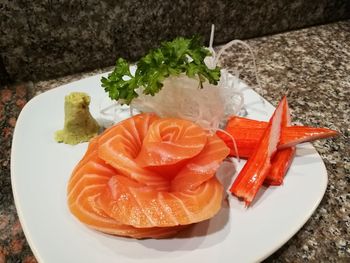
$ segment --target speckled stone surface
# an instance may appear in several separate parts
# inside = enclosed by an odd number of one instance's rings
[[[350,124],[350,20],[342,22],[321,26],[265,37],[254,39],[247,41],[257,55],[258,70],[262,87],[257,87],[251,60],[246,50],[235,47],[230,48],[222,57],[221,64],[232,71],[238,69],[241,73],[241,77],[275,106],[282,95],[287,93],[290,106],[295,124],[303,124],[313,126],[323,126],[338,130],[342,134],[337,138],[324,140],[313,143],[317,150],[321,155],[328,171],[329,181],[325,195],[320,205],[312,216],[297,234],[292,238],[281,248],[267,259],[266,262],[350,262]],[[1,132],[0,142],[1,148],[0,164],[2,165],[0,180],[0,262],[36,262],[26,242],[19,223],[13,203],[10,182],[9,159],[12,133],[18,113],[29,98],[44,91],[75,80],[107,70],[109,68],[82,74],[72,75],[52,80],[7,87],[1,90],[0,110]]]
[[[0,263],[9,262],[24,262],[28,263],[36,261],[29,247],[22,231],[21,225],[18,218],[15,206],[13,201],[10,174],[10,157],[12,134],[16,123],[16,119],[20,111],[29,99],[28,86],[27,84],[20,84],[12,87],[3,87],[0,91],[0,129],[1,133],[0,138],[0,217]]]
[[[288,99],[294,123],[313,126],[328,127],[337,130],[342,134],[338,138],[318,141],[313,143],[325,163],[328,172],[329,182],[325,195],[319,207],[302,229],[276,253],[265,261],[270,262],[350,262],[350,138],[350,21],[326,25],[247,41],[256,53],[258,61],[258,70],[261,81],[261,88],[257,87],[250,58],[245,50],[234,47],[230,48],[223,58],[222,65],[231,69],[237,69],[242,72],[242,78],[252,85],[257,92],[276,106],[277,102],[284,94],[288,94]]]
[[[162,40],[175,38],[174,36],[199,34],[208,39],[212,22],[217,26],[216,37],[217,43],[223,43],[235,38],[242,39],[265,35],[318,24],[350,18],[350,2],[346,0],[320,0],[316,1],[296,0],[248,0],[244,1],[232,0],[203,1],[199,0],[163,1],[148,1],[133,0],[127,1],[95,0],[63,1],[52,0],[48,1],[35,0],[31,1],[0,1],[0,83],[10,79],[14,80],[27,79],[32,80],[45,79],[94,69],[113,65],[118,55],[131,59],[137,58]]]

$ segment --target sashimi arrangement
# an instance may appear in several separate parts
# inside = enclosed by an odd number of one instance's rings
[[[268,122],[262,122],[241,117],[237,115],[243,104],[242,93],[236,89],[236,79],[232,79],[226,71],[208,62],[218,60],[214,52],[201,46],[197,38],[188,39],[178,38],[173,41],[164,43],[158,48],[151,51],[137,63],[137,69],[133,75],[130,71],[130,65],[123,59],[119,59],[113,72],[102,79],[102,85],[111,98],[122,104],[126,104],[140,113],[114,125],[90,140],[86,153],[74,169],[68,184],[68,205],[73,215],[89,227],[110,234],[138,238],[161,238],[173,236],[181,230],[193,224],[212,218],[220,210],[224,191],[229,190],[232,194],[245,202],[246,206],[250,206],[262,185],[281,185],[295,154],[297,144],[317,139],[335,136],[337,132],[329,129],[298,126],[292,126],[286,96],[282,99]],[[235,178],[230,189],[224,189],[216,174],[222,162],[233,156],[249,159]]]

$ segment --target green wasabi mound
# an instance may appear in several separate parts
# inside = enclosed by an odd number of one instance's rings
[[[83,142],[89,141],[90,139],[98,134],[100,128],[98,124],[95,119],[91,115],[89,110],[90,98],[88,94],[81,92],[73,92],[65,97],[64,109],[65,115],[64,126],[63,130],[60,130],[55,133],[55,140],[58,142],[73,145]]]

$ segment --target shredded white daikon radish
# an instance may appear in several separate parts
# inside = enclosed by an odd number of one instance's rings
[[[239,73],[232,75],[225,69],[221,69],[221,77],[218,85],[213,85],[206,82],[203,83],[203,88],[200,87],[199,79],[195,78],[190,78],[184,74],[177,76],[170,76],[164,81],[162,89],[154,96],[143,94],[143,88],[141,87],[136,91],[139,96],[131,101],[130,108],[130,113],[132,116],[134,112],[154,112],[161,117],[174,117],[186,119],[194,122],[206,129],[213,132],[225,126],[228,116],[236,115],[243,109],[244,101],[243,91],[240,87]],[[218,65],[220,57],[224,51],[233,45],[238,44],[246,46],[252,55],[257,84],[260,86],[254,54],[249,45],[242,41],[238,40],[234,40],[223,46],[217,54],[213,48],[214,34],[215,25],[212,25],[210,40],[208,49],[211,51],[212,56],[206,58],[205,62],[208,67],[212,69]]]
[[[174,117],[186,119],[194,122],[206,129],[213,131],[224,125],[228,116],[236,114],[241,108],[243,104],[243,96],[237,89],[239,80],[229,75],[225,70],[221,70],[222,78],[217,86],[207,83],[203,83],[203,88],[199,88],[199,79],[190,78],[183,74],[177,77],[171,76],[165,80],[163,88],[154,96],[144,95],[141,88],[138,90],[139,96],[131,102],[131,106],[141,112],[154,112],[161,117]]]

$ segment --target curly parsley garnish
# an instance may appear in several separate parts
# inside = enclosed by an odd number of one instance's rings
[[[164,80],[171,75],[177,76],[181,73],[185,73],[189,77],[198,76],[201,88],[203,82],[207,81],[212,84],[217,85],[220,78],[220,70],[218,66],[214,69],[209,69],[204,62],[205,57],[210,56],[210,51],[201,44],[200,38],[196,37],[189,39],[179,37],[170,42],[163,42],[160,47],[152,50],[137,62],[137,67],[134,77],[129,70],[130,65],[124,58],[118,58],[114,71],[108,75],[108,78],[102,77],[102,86],[112,99],[118,100],[123,103],[130,104],[131,101],[138,96],[135,90],[140,87],[143,87],[143,93],[146,94],[154,95],[161,90]]]

